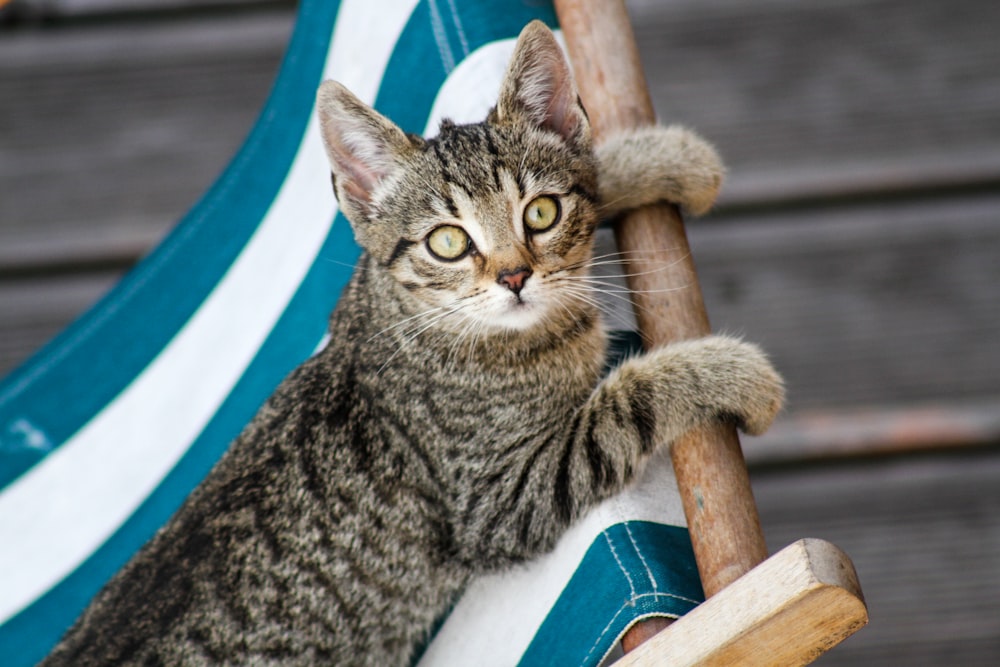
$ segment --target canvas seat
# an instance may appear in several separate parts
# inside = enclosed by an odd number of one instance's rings
[[[105,582],[171,516],[283,377],[324,343],[326,321],[359,253],[345,219],[338,215],[314,113],[315,92],[322,79],[335,78],[408,131],[433,134],[442,116],[461,122],[480,120],[493,103],[516,35],[531,18],[556,26],[555,12],[545,3],[420,0],[303,0],[285,62],[258,123],[229,167],[169,236],[95,306],[0,384],[0,656],[8,667],[27,667],[43,657]],[[635,488],[595,509],[568,534],[553,553],[524,568],[476,581],[444,622],[422,657],[423,665],[600,664],[631,622],[650,615],[680,616],[695,607],[702,594],[669,461],[664,456]]]

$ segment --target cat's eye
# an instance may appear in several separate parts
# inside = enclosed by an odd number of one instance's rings
[[[524,222],[529,231],[534,232],[543,232],[549,229],[559,221],[561,212],[559,203],[554,197],[542,195],[536,198],[531,201],[526,208],[523,216]]]
[[[459,227],[450,225],[442,225],[431,231],[426,240],[427,247],[434,256],[440,259],[449,261],[461,258],[470,249],[470,240],[467,233]]]

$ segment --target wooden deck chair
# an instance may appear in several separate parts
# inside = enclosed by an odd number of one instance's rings
[[[286,59],[260,119],[230,166],[176,229],[99,303],[0,384],[0,656],[8,667],[30,666],[45,655],[105,581],[168,519],[286,373],[322,345],[326,321],[359,253],[346,222],[337,214],[314,114],[315,92],[321,80],[335,77],[410,132],[434,132],[440,117],[478,121],[492,104],[515,37],[526,22],[538,18],[555,27],[557,17],[549,4],[510,0],[482,3],[471,0],[303,0]],[[601,506],[579,523],[550,555],[522,570],[474,582],[426,649],[421,665],[597,664],[616,653],[619,639],[636,621],[650,617],[677,618],[697,607],[703,595],[669,458],[664,458],[628,493]]]

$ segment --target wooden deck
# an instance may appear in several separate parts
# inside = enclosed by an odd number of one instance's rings
[[[824,665],[994,665],[1000,662],[1000,121],[1000,3],[977,0],[846,0],[737,2],[631,0],[632,11],[657,108],[664,120],[691,124],[717,144],[731,169],[723,200],[716,213],[688,227],[713,325],[763,343],[789,380],[791,405],[772,435],[744,442],[771,550],[808,535],[832,540],[853,556],[871,609],[871,625],[816,663]],[[292,3],[221,1],[208,7],[183,0],[22,2],[0,20],[0,373],[12,368],[94,301],[172,226],[207,187],[240,144],[265,99],[295,18]]]

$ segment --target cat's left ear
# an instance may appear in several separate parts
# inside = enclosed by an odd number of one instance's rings
[[[347,88],[335,81],[326,81],[320,87],[317,98],[317,106],[323,142],[333,172],[336,194],[342,209],[357,231],[357,224],[371,215],[373,198],[380,184],[400,168],[403,156],[413,148],[408,138],[400,128],[353,95]]]
[[[541,128],[557,133],[570,143],[590,145],[590,128],[588,119],[580,101],[572,72],[562,50],[551,31],[542,21],[534,20],[522,30],[502,84],[494,118],[497,122],[507,122],[519,117]]]

